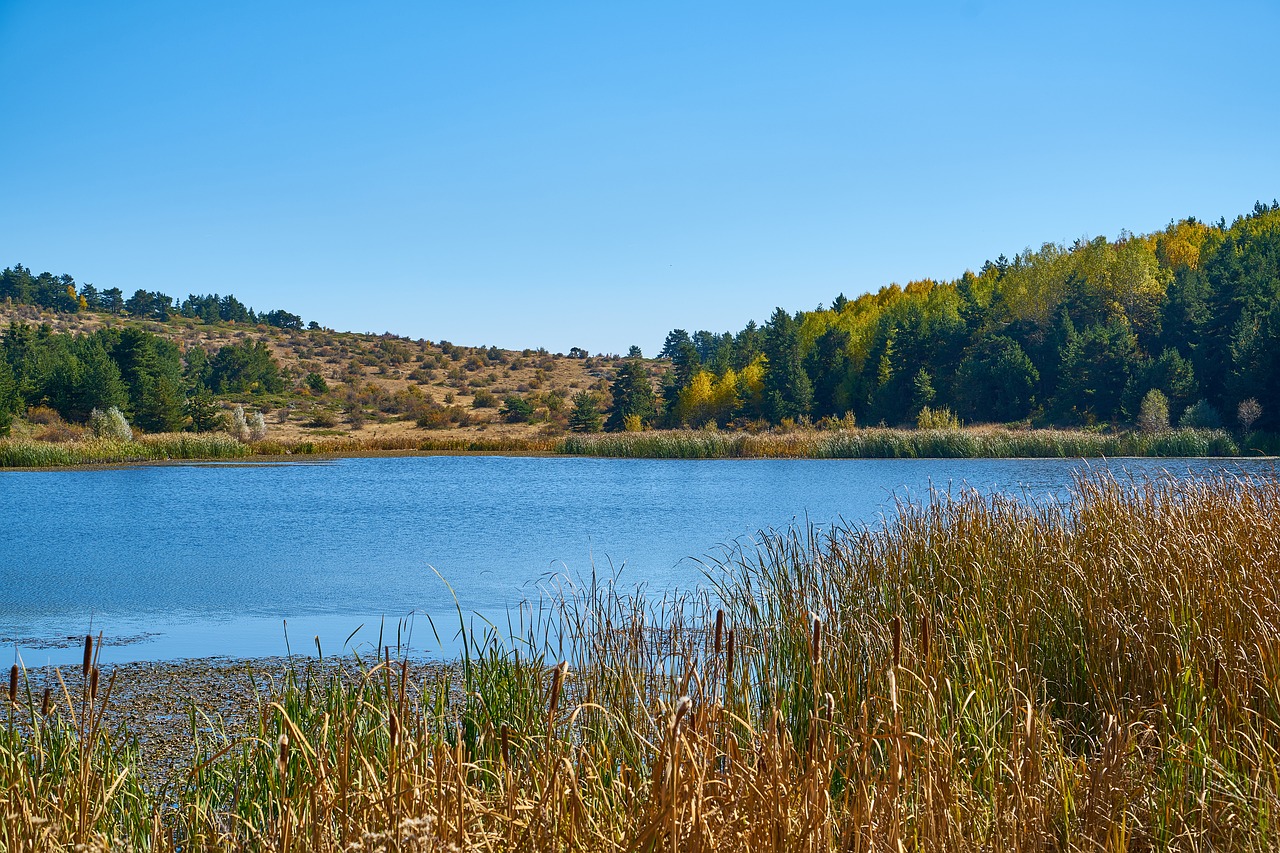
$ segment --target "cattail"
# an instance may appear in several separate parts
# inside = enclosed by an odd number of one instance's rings
[[[95,666],[91,668],[89,690],[90,701],[95,700],[98,688],[99,676],[100,672],[98,667]]]
[[[552,687],[549,704],[549,716],[553,719],[558,709],[563,682],[567,666],[567,662],[561,662],[554,670]]]
[[[507,724],[503,723],[500,730],[501,748],[502,759],[505,766],[510,766],[510,741],[509,728]]]
[[[725,676],[727,680],[732,677],[734,660],[735,640],[735,631],[730,628],[727,638],[726,653]]]
[[[50,688],[46,687],[43,694],[41,709],[41,717],[47,717],[50,711],[51,705],[51,700],[52,692]]]
[[[16,704],[17,696],[19,672],[19,667],[15,664],[11,666],[9,678],[9,700],[11,704]]]
[[[901,617],[895,616],[891,622],[893,653],[893,663],[896,668],[900,663],[901,639]]]
[[[1222,671],[1222,665],[1220,660],[1215,658],[1214,665],[1214,669],[1212,679],[1212,691],[1216,693],[1219,687],[1220,675]],[[13,692],[13,680],[11,676],[11,697]]]
[[[88,678],[92,664],[93,652],[93,639],[92,635],[86,635],[85,642],[82,666],[82,677]]]
[[[717,658],[722,650],[722,642],[724,623],[724,613],[723,609],[718,609],[716,616],[714,640],[714,653]]]
[[[814,615],[811,643],[811,653],[813,662],[816,667],[821,658],[822,649],[823,627],[822,619]]]
[[[832,693],[826,692],[824,695],[824,718],[827,722],[831,722],[834,718],[835,708],[835,700]]]
[[[281,734],[278,741],[278,752],[277,761],[279,770],[282,775],[286,772],[288,762],[289,746],[289,742],[287,734]]]
[[[389,718],[389,733],[391,746],[394,748],[398,742],[399,726],[399,720],[394,710],[391,710]]]
[[[692,710],[692,700],[689,696],[685,695],[678,700],[676,710],[673,727],[678,728],[683,717],[687,715]]]

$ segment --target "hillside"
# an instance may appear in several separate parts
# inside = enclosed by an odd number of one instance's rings
[[[529,437],[563,432],[572,395],[582,390],[593,392],[602,408],[608,403],[608,381],[619,358],[607,356],[578,358],[543,351],[469,347],[393,336],[338,332],[324,328],[295,329],[231,322],[206,323],[194,318],[173,317],[163,322],[93,311],[67,312],[4,301],[0,303],[0,326],[7,330],[11,323],[48,327],[54,334],[84,336],[104,330],[139,329],[174,343],[185,360],[197,348],[212,356],[225,346],[261,342],[278,363],[284,387],[275,392],[231,392],[214,394],[225,413],[235,402],[265,414],[270,437],[284,442],[354,433],[380,439],[411,433],[421,435],[442,431],[457,435]],[[68,438],[80,431],[45,407],[38,406],[28,410],[32,423],[20,416],[12,425],[15,437]],[[533,410],[529,422],[511,423],[500,410],[509,394],[528,400]]]

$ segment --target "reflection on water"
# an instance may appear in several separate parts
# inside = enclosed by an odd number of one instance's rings
[[[798,523],[873,522],[902,499],[925,500],[931,488],[1011,492],[1040,500],[1063,497],[1073,473],[1089,465],[1142,476],[1167,471],[1177,476],[1253,472],[1273,475],[1274,463],[1238,460],[775,460],[669,461],[445,456],[347,459],[314,464],[216,464],[41,472],[0,472],[0,637],[30,665],[77,659],[78,651],[59,649],[57,640],[93,630],[136,641],[107,647],[103,654],[115,660],[216,655],[284,654],[287,634],[294,651],[313,649],[317,634],[327,650],[339,650],[352,630],[364,624],[351,643],[374,644],[404,620],[415,649],[448,654],[458,619],[454,596],[463,611],[494,615],[535,591],[532,585],[554,573],[622,572],[622,582],[660,589],[700,583],[700,562],[758,531]]]

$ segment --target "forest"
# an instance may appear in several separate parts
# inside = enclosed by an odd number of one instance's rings
[[[119,409],[132,423],[148,432],[207,431],[221,426],[212,394],[252,391],[279,392],[285,385],[278,365],[266,346],[257,340],[228,344],[212,354],[197,346],[182,352],[174,341],[135,327],[102,329],[86,335],[57,334],[48,327],[13,322],[0,341],[0,435],[6,434],[15,414],[25,411],[28,406],[48,406],[68,421],[86,422],[94,410]]]
[[[1051,243],[991,262],[952,281],[921,280],[887,287],[851,300],[839,295],[827,308],[791,313],[779,307],[762,327],[753,322],[736,333],[671,331],[661,354],[673,363],[661,394],[667,402],[661,424],[690,426],[840,420],[893,426],[956,416],[964,421],[1082,426],[1134,424],[1144,412],[1184,426],[1280,427],[1280,204],[1272,201],[1233,221],[1208,224],[1189,217],[1152,234],[1078,240],[1070,247]]]
[[[303,329],[302,317],[286,311],[274,310],[259,314],[232,295],[190,295],[180,303],[173,297],[157,291],[137,290],[127,299],[119,287],[100,289],[90,283],[78,284],[69,274],[57,275],[47,272],[36,274],[19,263],[0,272],[0,303],[8,299],[15,304],[39,306],[66,313],[76,313],[90,311],[164,322],[175,317],[198,319],[207,323],[223,322],[258,323],[289,329]]]

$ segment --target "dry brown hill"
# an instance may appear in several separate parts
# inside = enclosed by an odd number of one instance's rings
[[[529,436],[564,431],[571,396],[583,389],[595,394],[603,410],[608,404],[608,384],[620,359],[616,356],[572,357],[540,350],[514,350],[462,346],[396,336],[338,332],[328,329],[288,330],[269,326],[228,323],[209,324],[180,316],[163,323],[95,312],[68,314],[32,306],[0,303],[0,325],[13,321],[50,325],[56,332],[87,333],[106,326],[137,326],[176,342],[184,352],[199,345],[211,355],[224,345],[255,340],[265,342],[281,366],[289,391],[278,395],[224,395],[224,406],[238,402],[265,412],[272,437],[288,441],[313,436],[334,436],[356,431],[377,439],[432,430],[491,436]],[[507,423],[499,411],[508,395],[519,395],[535,407],[532,423]]]

